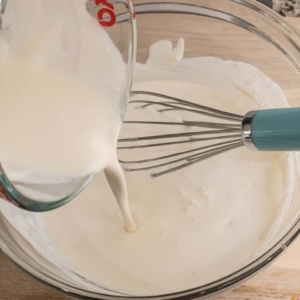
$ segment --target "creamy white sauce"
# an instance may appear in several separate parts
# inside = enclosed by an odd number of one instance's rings
[[[223,154],[181,170],[155,179],[147,172],[125,173],[129,195],[138,229],[133,235],[123,230],[123,218],[103,175],[99,174],[85,191],[70,203],[60,209],[44,214],[33,215],[19,211],[5,203],[0,206],[3,213],[41,255],[57,266],[69,280],[76,283],[79,287],[111,294],[115,292],[141,296],[175,292],[199,286],[219,279],[247,265],[259,256],[264,248],[269,247],[268,240],[276,227],[282,208],[289,206],[290,196],[288,192],[293,189],[293,162],[288,154],[252,152],[244,148]],[[202,104],[243,114],[252,108],[287,105],[284,95],[276,84],[252,66],[238,62],[224,61],[214,58],[181,59],[182,53],[181,45],[174,51],[165,41],[163,46],[158,44],[152,48],[147,65],[137,65],[134,89],[148,90],[165,93],[191,101],[198,101]],[[165,118],[178,121],[183,117],[177,113],[159,113],[154,110],[129,109],[126,119],[131,120],[148,118],[158,120]],[[135,159],[150,154],[149,150],[119,152],[120,157]],[[129,134],[142,135],[150,131],[141,125],[133,129],[123,128],[122,136]],[[151,155],[162,155],[161,148],[152,148]],[[170,129],[174,132],[191,130],[187,127]],[[151,129],[152,133],[161,133],[162,129]],[[163,58],[158,65],[157,55]]]

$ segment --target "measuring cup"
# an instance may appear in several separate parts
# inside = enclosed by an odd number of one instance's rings
[[[62,12],[60,3],[53,4],[46,0],[37,1],[33,11],[28,10],[20,13],[21,18],[26,17],[28,21],[29,27],[33,30],[24,37],[23,28],[18,27],[19,22],[12,22],[9,18],[17,9],[18,1],[10,0],[1,0],[0,5],[0,23],[1,27],[0,38],[0,43],[13,47],[13,51],[19,55],[27,55],[28,49],[34,49],[36,43],[40,47],[51,47],[48,61],[46,67],[61,73],[61,65],[65,64],[69,75],[80,83],[83,76],[76,66],[76,58],[80,58],[82,69],[93,61],[95,65],[102,59],[99,53],[93,49],[93,43],[85,48],[91,51],[82,52],[80,46],[76,45],[76,38],[85,25],[83,20],[87,20],[87,15],[102,31],[104,30],[119,54],[121,62],[125,67],[126,76],[124,87],[119,94],[121,110],[125,110],[131,85],[131,76],[133,63],[135,59],[135,17],[131,0],[118,1],[102,0],[92,0],[82,1],[82,7],[84,18],[78,18],[78,12],[73,12],[69,8]],[[23,209],[31,211],[47,211],[58,207],[68,202],[74,197],[91,181],[95,174],[91,173],[79,178],[75,178],[67,182],[49,185],[45,182],[32,183],[25,180],[17,180],[10,176],[0,156],[0,197]],[[56,28],[57,32],[63,31],[66,35],[62,45],[55,44],[55,34],[52,33],[54,38],[44,45],[39,45],[35,34],[46,38],[50,34],[47,30],[53,30],[49,16],[64,19],[61,28]],[[102,70],[98,69],[91,78],[86,78],[87,84],[97,84],[95,77],[99,77],[102,81],[106,81],[110,85],[118,85],[117,79],[106,76],[103,77]],[[10,59],[12,53],[6,53],[7,47],[1,47],[0,59],[2,63]],[[39,17],[36,13],[39,5],[45,9],[43,17]],[[127,20],[120,22],[117,18],[118,14],[128,16]],[[19,88],[22,83],[18,86],[11,85],[12,91]],[[61,90],[53,91],[59,97]],[[22,71],[21,67],[15,70],[17,74]],[[66,0],[72,9],[72,1]],[[11,128],[5,128],[9,136]],[[99,38],[96,30],[94,39]],[[53,19],[53,27],[58,26]],[[38,121],[33,127],[39,127]],[[33,61],[41,59],[33,57]],[[73,41],[68,37],[74,36]],[[5,109],[0,104],[0,109]],[[28,120],[29,123],[35,120]],[[68,152],[63,154],[68,156]],[[22,172],[27,170],[17,170]],[[75,61],[74,65],[71,60]]]

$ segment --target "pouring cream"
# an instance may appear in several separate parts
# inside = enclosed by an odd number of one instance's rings
[[[85,2],[68,0],[42,1],[38,0],[20,1],[10,0],[7,6],[0,36],[0,88],[1,92],[0,113],[0,157],[1,163],[11,181],[18,182],[26,187],[34,185],[61,186],[66,185],[73,180],[91,176],[104,169],[124,216],[126,228],[130,232],[135,231],[135,225],[129,208],[124,177],[116,155],[116,144],[122,120],[123,106],[127,96],[127,71],[120,54],[106,32],[90,14],[86,9]]]

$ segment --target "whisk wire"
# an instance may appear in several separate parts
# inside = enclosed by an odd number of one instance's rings
[[[189,137],[201,135],[207,135],[225,133],[238,132],[238,130],[232,129],[234,130],[228,129],[223,129],[225,130],[221,130],[201,131],[197,131],[181,133],[164,134],[162,135],[136,137],[132,138],[128,138],[120,139],[119,141],[120,143],[125,142],[144,141],[150,140],[165,139],[183,137]]]
[[[206,153],[202,153],[197,156],[199,157],[189,160],[188,158],[188,162],[172,168],[168,169],[164,171],[151,174],[152,177],[158,177],[184,168],[190,166],[194,164],[202,161],[218,154],[224,153],[230,150],[232,150],[240,147],[244,144],[240,142],[233,145],[226,147],[221,147],[219,150],[218,148],[213,151],[208,150]]]
[[[145,167],[129,168],[127,167],[123,168],[127,171],[143,171],[150,170],[167,166],[182,162],[183,161],[187,161],[184,163],[167,169],[161,172],[153,173],[151,175],[152,177],[156,177],[175,171],[186,167],[218,154],[220,154],[239,147],[243,146],[243,142],[238,142],[225,146],[218,147],[213,150],[208,150],[200,152],[197,154],[193,154],[193,155],[163,163],[158,164]]]
[[[166,95],[153,92],[141,91],[132,91],[130,96],[143,95],[156,97],[160,99],[164,99],[171,100],[172,103],[178,104],[182,104],[188,106],[197,108],[202,110],[203,111],[215,113],[214,117],[215,116],[219,116],[220,118],[224,118],[233,120],[240,121],[244,118],[242,116],[228,112],[223,111],[209,107],[196,103],[188,101],[174,97]],[[157,101],[137,100],[133,100],[130,102],[135,103],[139,103],[136,101],[140,101],[146,103],[148,102],[149,105],[153,105],[156,104],[169,106],[168,102],[164,101],[159,102]]]
[[[156,157],[139,160],[132,161],[120,160],[119,159],[120,163],[127,164],[136,164],[145,163],[162,160],[167,159],[174,157],[191,153],[196,152],[207,149],[212,148],[214,148],[218,146],[226,146],[234,144],[240,143],[240,139],[235,139],[237,140],[233,140],[222,142],[209,145],[200,147],[194,149],[178,152],[177,152],[163,156]]]
[[[184,120],[181,122],[172,122],[144,121],[124,121],[124,124],[136,124],[155,125],[173,125],[171,126],[178,125],[180,126],[185,125],[191,127],[213,128],[226,128],[231,129],[229,128],[234,128],[238,131],[240,131],[240,124],[236,124],[218,123],[209,122],[197,121],[188,121]]]
[[[224,139],[233,138],[241,138],[240,134],[236,134],[234,135],[220,136],[216,136],[204,138],[192,138],[184,140],[168,142],[155,143],[151,144],[146,144],[125,146],[121,146],[117,147],[118,150],[131,149],[147,148],[165,146],[176,145],[189,143],[194,142],[200,142],[207,141]],[[119,142],[131,142],[145,140],[149,140],[149,138],[153,140],[158,138],[155,136],[151,136],[151,137],[142,137],[139,139],[135,138],[131,139],[124,139]],[[165,135],[164,138],[169,138],[175,136],[169,135]],[[221,134],[221,131],[217,132]]]

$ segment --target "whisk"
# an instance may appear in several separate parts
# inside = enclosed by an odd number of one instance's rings
[[[300,108],[263,109],[248,112],[243,116],[219,110],[188,101],[153,92],[139,91],[134,91],[131,96],[139,96],[143,98],[131,100],[129,105],[139,109],[153,109],[159,114],[175,111],[186,115],[184,120],[164,120],[160,115],[158,120],[125,120],[125,126],[132,124],[134,137],[120,138],[118,142],[118,151],[126,150],[144,152],[146,157],[142,159],[119,159],[124,169],[128,171],[140,171],[151,170],[154,177],[160,176],[192,165],[219,154],[244,146],[252,150],[269,151],[291,151],[300,150]],[[153,134],[136,136],[142,127],[149,126],[153,132],[157,126],[161,132],[163,128],[172,128],[174,132],[162,134]],[[150,157],[152,147],[160,147],[158,156]],[[181,150],[180,145],[188,145],[187,149]],[[206,120],[199,120],[202,115]],[[191,115],[194,120],[189,120]],[[168,150],[166,155],[164,148]],[[178,132],[180,127],[182,132]]]

